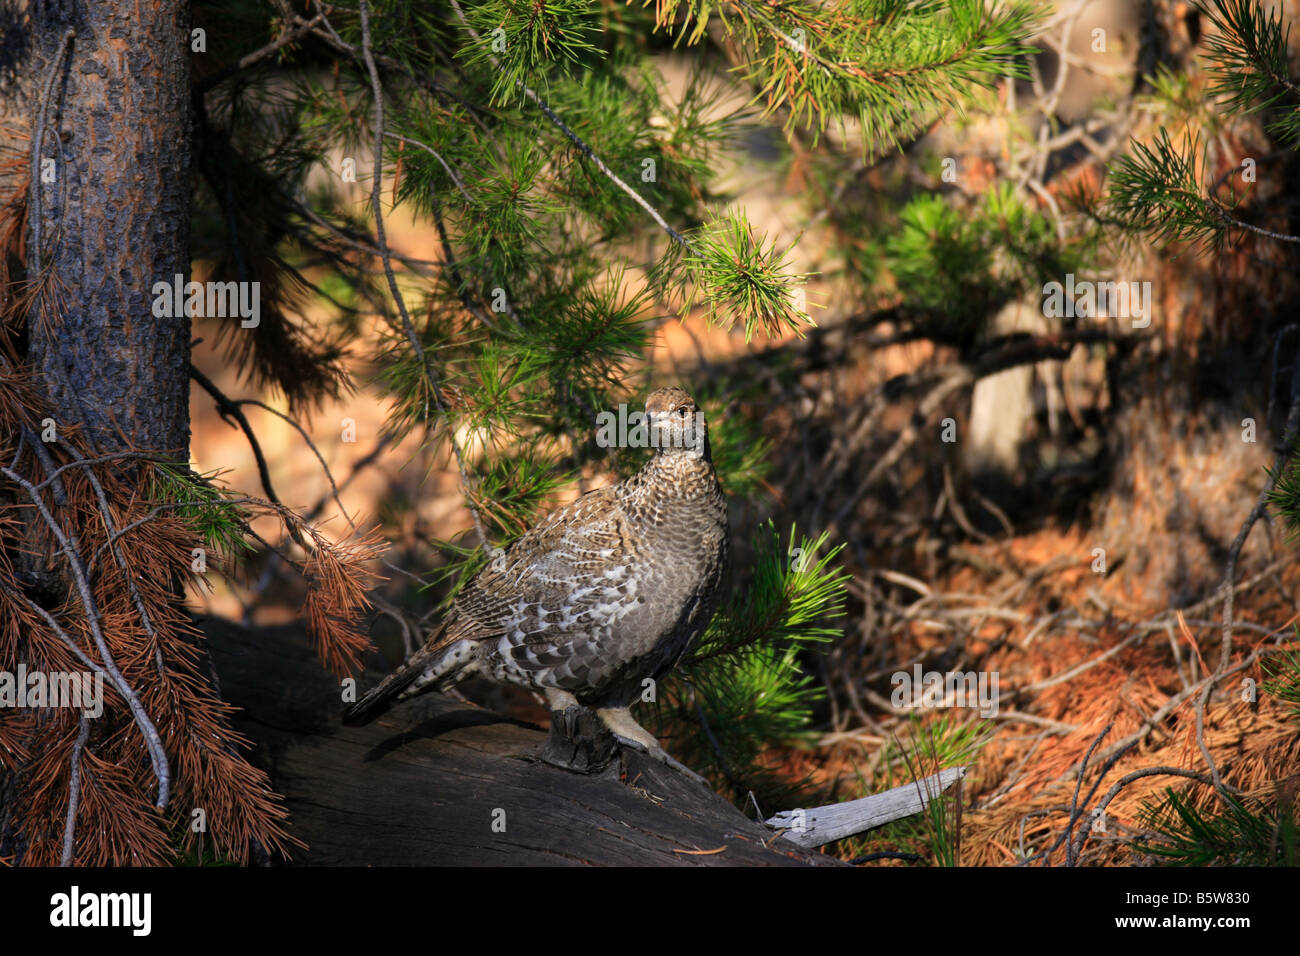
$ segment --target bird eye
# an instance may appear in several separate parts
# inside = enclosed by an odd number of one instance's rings
[[[676,411],[677,415],[682,418],[686,418],[688,414],[688,410],[686,406],[680,406]]]

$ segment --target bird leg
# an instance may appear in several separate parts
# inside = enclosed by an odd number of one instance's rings
[[[616,742],[613,735],[591,710],[581,705],[570,692],[546,687],[545,692],[551,715],[551,724],[547,740],[539,755],[543,762],[574,772],[589,774],[602,771],[614,761],[617,755]]]
[[[563,713],[569,709],[581,706],[573,694],[563,689],[547,687],[543,689],[546,698],[548,709],[553,713]]]
[[[628,708],[598,708],[596,714],[609,730],[620,745],[643,752],[648,756],[674,769],[703,786],[708,787],[708,781],[669,755],[661,746],[656,738],[639,725],[632,717]]]

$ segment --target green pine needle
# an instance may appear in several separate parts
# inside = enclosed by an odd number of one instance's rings
[[[216,471],[200,475],[180,467],[156,462],[151,470],[149,499],[159,505],[167,505],[169,513],[187,522],[208,548],[217,553],[233,556],[252,549],[244,536],[250,516],[245,509],[226,500],[239,494],[214,483],[221,473]]]
[[[1300,862],[1297,848],[1300,826],[1293,804],[1283,815],[1265,810],[1252,811],[1236,798],[1224,793],[1221,797],[1227,809],[1215,816],[1195,809],[1188,797],[1166,787],[1164,802],[1144,805],[1140,815],[1141,826],[1151,832],[1134,843],[1134,848],[1170,866],[1297,866]]]
[[[1155,236],[1164,242],[1194,242],[1210,249],[1222,246],[1230,224],[1223,207],[1209,198],[1196,174],[1198,159],[1204,153],[1198,137],[1190,136],[1178,147],[1173,144],[1166,129],[1161,128],[1150,146],[1134,140],[1132,154],[1121,159],[1111,172],[1108,208],[1119,224],[1129,230]]]
[[[694,649],[662,683],[651,725],[669,732],[683,760],[718,771],[715,775],[740,800],[750,791],[769,797],[796,792],[803,782],[783,779],[778,765],[763,758],[766,750],[808,738],[813,711],[824,702],[825,691],[804,668],[800,658],[808,647],[828,641],[840,631],[828,622],[843,615],[848,575],[832,564],[841,547],[826,549],[827,534],[811,539],[799,536],[793,527],[784,545],[770,520],[757,537],[754,573],[747,586],[734,590]]]
[[[682,285],[677,310],[683,318],[697,306],[702,307],[707,322],[729,329],[739,320],[743,323],[747,343],[760,326],[769,338],[790,330],[800,336],[813,324],[800,288],[810,276],[788,271],[789,250],[781,253],[767,243],[766,237],[756,235],[742,210],[730,209],[689,235],[690,249],[672,248],[661,269],[662,280],[669,284],[676,273]]]
[[[1243,115],[1259,112],[1272,112],[1274,116],[1267,127],[1284,145],[1294,148],[1300,145],[1300,88],[1290,77],[1288,61],[1289,27],[1284,28],[1276,10],[1267,8],[1256,0],[1214,0],[1213,4],[1197,4],[1216,29],[1206,32],[1206,56],[1210,63],[1207,71],[1211,78],[1209,95],[1225,97],[1227,112]]]
[[[1263,658],[1261,662],[1262,669],[1271,678],[1262,685],[1263,692],[1285,704],[1293,716],[1300,717],[1300,651],[1279,650],[1274,654]],[[1300,626],[1295,629],[1297,639],[1300,639]]]

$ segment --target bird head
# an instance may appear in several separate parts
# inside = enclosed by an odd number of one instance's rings
[[[651,440],[659,455],[682,454],[697,458],[707,455],[707,425],[703,414],[689,394],[679,387],[670,386],[655,390],[647,397],[646,412],[651,422]]]

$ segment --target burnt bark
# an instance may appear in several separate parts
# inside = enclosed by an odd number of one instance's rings
[[[175,455],[188,461],[189,317],[158,318],[153,315],[154,284],[189,276],[190,213],[189,8],[182,0],[69,0],[32,5],[32,67],[36,88],[29,108],[33,158],[27,273],[40,286],[28,323],[28,358],[42,380],[58,425],[81,424],[91,445],[102,452],[130,448]]]

